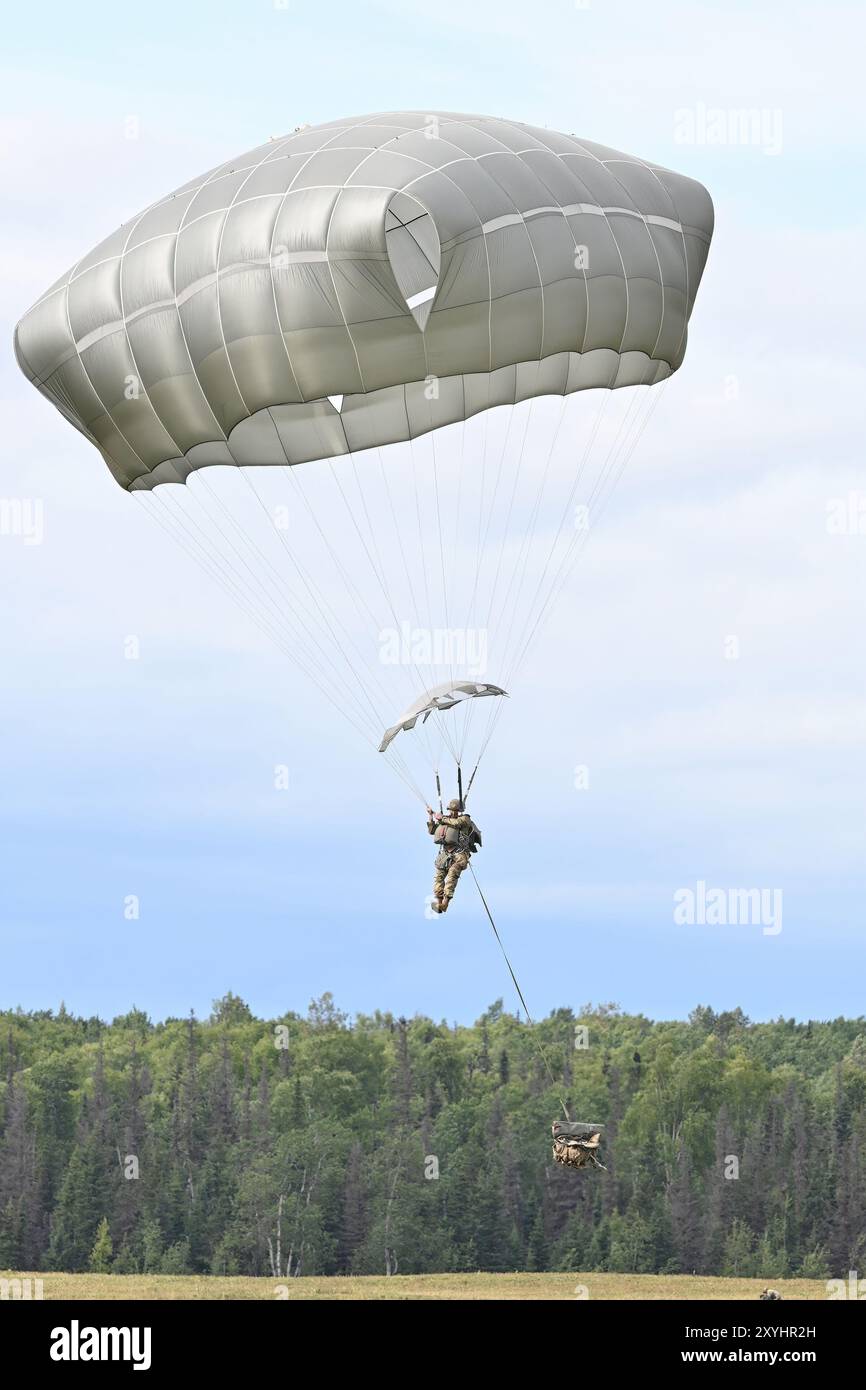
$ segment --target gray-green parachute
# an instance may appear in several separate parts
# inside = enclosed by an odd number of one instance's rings
[[[712,233],[712,202],[701,184],[657,165],[569,135],[497,118],[445,113],[402,112],[365,116],[297,130],[210,170],[133,217],[75,265],[25,314],[15,329],[15,352],[26,377],[96,446],[122,488],[157,495],[219,464],[244,473],[278,532],[243,555],[251,570],[261,549],[281,571],[294,601],[266,603],[255,583],[201,517],[179,516],[189,497],[154,505],[165,524],[320,684],[341,710],[362,722],[375,747],[402,699],[379,648],[383,628],[412,631],[399,672],[406,696],[479,672],[444,647],[438,635],[483,625],[491,668],[511,687],[526,645],[556,599],[565,555],[570,569],[580,506],[594,519],[644,427],[643,407],[601,423],[565,412],[566,397],[607,397],[611,388],[657,386],[679,367]],[[229,485],[218,500],[222,528],[247,532],[248,519]],[[279,531],[274,478],[288,475],[288,519]],[[371,665],[376,679],[368,688],[358,683],[354,665]],[[337,600],[338,579],[345,579],[353,616]],[[314,534],[322,541],[318,561],[309,547]],[[364,612],[365,638],[353,615]]]
[[[434,713],[452,709],[464,700],[503,696],[507,694],[502,688],[489,682],[447,681],[433,689],[425,691],[405,710],[396,723],[385,731],[379,748],[380,752],[386,752],[398,733],[413,729],[420,718],[423,724]]]
[[[18,360],[27,377],[100,448],[114,476],[125,488],[179,480],[204,463],[290,464],[394,442],[498,404],[536,395],[660,381],[682,362],[688,322],[714,225],[710,197],[698,183],[651,164],[566,135],[493,118],[399,113],[335,122],[269,142],[189,183],[132,219],[79,261],[23,318],[14,333]],[[432,375],[439,394],[424,389]]]

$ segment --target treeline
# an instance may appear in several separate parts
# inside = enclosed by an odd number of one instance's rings
[[[739,1009],[721,1014],[698,1007],[686,1022],[657,1023],[607,1007],[558,1010],[532,1029],[496,1002],[472,1028],[378,1013],[349,1020],[326,995],[301,1016],[261,1022],[232,994],[215,1004],[211,1018],[152,1022],[139,1010],[106,1022],[59,1013],[0,1012],[0,1269],[270,1275],[456,1271],[567,1270],[829,1277],[866,1266],[866,1019],[750,1024]],[[604,1122],[603,1172],[563,1170],[550,1157],[550,1128],[563,1096],[573,1118]]]

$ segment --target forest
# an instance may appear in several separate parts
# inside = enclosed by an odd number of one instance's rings
[[[611,1005],[560,1008],[533,1026],[495,1001],[472,1027],[381,1013],[348,1018],[327,993],[300,1014],[260,1021],[232,993],[215,1003],[210,1017],[152,1021],[137,1008],[109,1023],[60,1011],[0,1012],[0,1269],[271,1276],[489,1271],[604,1271],[841,1278],[866,1264],[866,1020],[750,1022],[742,1012],[696,1007],[686,1022],[654,1022]],[[550,1127],[564,1104],[572,1118],[604,1124],[601,1157],[607,1171],[566,1169],[552,1161]]]

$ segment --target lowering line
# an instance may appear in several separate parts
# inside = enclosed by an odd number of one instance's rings
[[[533,1042],[544,1064],[552,1084],[559,1092],[559,1086],[554,1075],[543,1047],[535,1037],[535,1024],[528,1007],[515,973],[505,949],[488,905],[474,871],[474,868],[470,861],[469,867],[478,892],[498,945],[506,964],[530,1026]],[[559,1102],[567,1122],[570,1122],[570,1115],[560,1091]]]

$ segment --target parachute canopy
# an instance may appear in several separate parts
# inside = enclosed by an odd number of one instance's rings
[[[379,748],[379,752],[385,752],[398,733],[413,729],[419,717],[425,722],[433,712],[450,709],[465,700],[494,696],[506,696],[507,692],[498,686],[482,682],[460,681],[447,681],[425,692],[403,713],[397,723],[385,731]]]
[[[657,405],[665,382],[684,359],[688,323],[713,234],[712,202],[701,184],[654,164],[571,136],[498,118],[448,113],[399,112],[353,118],[295,131],[214,168],[143,210],[75,264],[22,318],[15,331],[16,358],[30,380],[99,450],[118,484],[363,736],[426,803],[407,759],[420,755],[437,774],[442,753],[477,768],[508,701],[477,699],[511,689]],[[380,734],[395,711],[408,703],[403,719]],[[413,740],[393,739],[418,721]]]
[[[447,113],[399,112],[336,121],[273,140],[196,178],[133,218],[73,266],[19,322],[14,347],[24,374],[98,447],[117,482],[130,490],[185,480],[193,470],[212,464],[284,465],[345,454],[408,439],[495,406],[538,396],[660,382],[682,363],[688,322],[714,227],[711,199],[701,184],[661,167],[578,138],[502,119]]]

